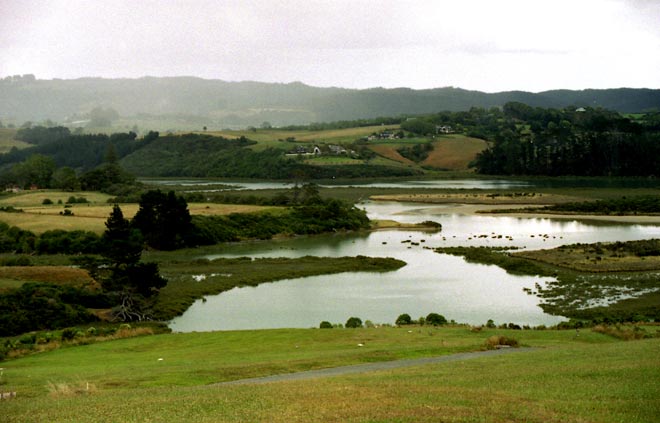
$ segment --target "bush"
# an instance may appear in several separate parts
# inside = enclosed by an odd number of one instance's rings
[[[88,203],[88,200],[84,197],[80,197],[70,196],[66,202],[66,204],[77,204]]]
[[[320,324],[319,328],[322,329],[332,329],[333,327],[333,326],[330,322],[326,321],[322,321]]]
[[[356,317],[350,317],[347,321],[345,325],[346,328],[361,328],[362,326],[362,321],[360,318]]]
[[[398,316],[395,322],[395,324],[399,326],[412,324],[412,320],[410,315],[405,313]]]
[[[488,338],[485,345],[487,349],[494,349],[498,348],[502,346],[514,347],[518,347],[520,345],[516,339],[503,336],[494,335]]]
[[[429,313],[425,319],[426,323],[431,325],[436,326],[447,324],[447,320],[444,316],[437,313]]]
[[[53,201],[51,199],[47,198],[46,198],[42,201],[42,205],[49,205],[53,204]]]
[[[62,331],[61,336],[62,341],[72,340],[74,339],[78,331],[76,328],[66,328]]]

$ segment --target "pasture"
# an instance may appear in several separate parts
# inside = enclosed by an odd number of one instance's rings
[[[290,149],[297,143],[312,143],[341,144],[352,143],[358,139],[386,129],[398,129],[398,125],[391,125],[386,127],[382,126],[372,126],[341,129],[325,130],[294,130],[272,129],[240,130],[216,131],[209,131],[204,133],[227,138],[238,138],[242,136],[251,140],[257,141],[258,145],[254,146],[253,149],[262,149],[270,147],[275,148]]]
[[[453,135],[446,135],[433,140],[422,138],[403,139],[393,140],[381,140],[370,142],[368,146],[370,150],[383,157],[393,161],[412,166],[418,166],[413,161],[402,156],[397,150],[403,147],[415,144],[423,144],[429,142],[433,145],[433,150],[429,151],[429,156],[423,161],[419,165],[430,168],[455,171],[468,171],[470,162],[474,160],[477,154],[487,148],[487,143],[482,140],[461,135],[455,134]]]
[[[0,212],[0,221],[39,234],[52,229],[91,231],[100,234],[105,230],[105,222],[114,206],[106,201],[111,197],[103,193],[89,192],[69,192],[40,190],[8,195],[0,198],[0,206],[6,207],[10,206],[24,211],[19,213],[13,212]],[[188,206],[191,215],[224,215],[232,213],[246,213],[276,209],[278,208],[249,205],[230,204],[191,203]],[[120,204],[123,213],[126,218],[132,218],[138,210],[138,204]],[[89,203],[64,204],[70,196],[79,197],[84,197]],[[51,200],[54,204],[43,205],[45,199]],[[65,210],[72,214],[64,215]]]
[[[487,143],[483,140],[460,135],[450,135],[433,142],[434,149],[429,153],[429,157],[420,164],[438,169],[455,170],[467,170],[471,161],[475,159],[476,155],[487,148]]]

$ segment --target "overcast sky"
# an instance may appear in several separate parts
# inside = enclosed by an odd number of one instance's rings
[[[484,91],[570,89],[630,87],[660,88],[660,0],[431,0],[427,1],[357,0],[316,1],[310,0],[171,0],[47,0],[0,0],[0,76],[31,73],[42,79],[87,77],[195,76],[233,81],[300,82],[316,86],[336,86],[352,88],[385,87],[429,88],[451,86]]]

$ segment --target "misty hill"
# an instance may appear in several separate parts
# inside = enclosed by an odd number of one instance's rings
[[[185,126],[234,127],[257,126],[269,121],[274,126],[389,116],[409,115],[445,111],[468,110],[472,107],[500,107],[511,101],[526,103],[531,106],[559,108],[569,106],[601,107],[626,113],[641,112],[660,108],[660,90],[652,89],[557,90],[538,93],[515,91],[496,93],[487,93],[456,88],[441,88],[424,90],[375,88],[363,90],[313,87],[297,82],[285,84],[250,82],[230,82],[189,77],[122,79],[83,78],[72,80],[40,80],[27,76],[0,79],[0,121],[19,124],[28,121],[40,122],[48,119],[61,123],[84,121],[94,108],[110,108],[117,112],[127,124],[132,119],[143,122],[166,120]]]

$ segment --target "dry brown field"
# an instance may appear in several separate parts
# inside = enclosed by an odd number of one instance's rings
[[[452,136],[433,142],[434,150],[431,151],[427,159],[422,162],[422,165],[440,169],[453,170],[467,170],[470,162],[475,159],[476,155],[487,148],[487,144],[484,140],[456,135],[458,136]]]

